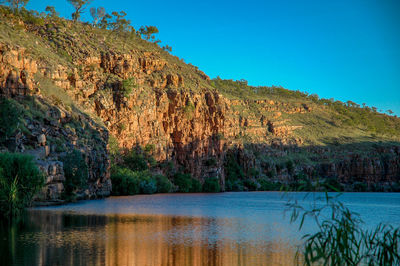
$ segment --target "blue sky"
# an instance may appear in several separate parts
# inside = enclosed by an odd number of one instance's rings
[[[165,44],[172,46],[174,54],[199,67],[211,77],[219,76],[226,79],[247,79],[251,85],[280,85],[289,89],[305,91],[317,94],[325,98],[333,98],[343,101],[350,100],[376,107],[384,111],[390,109],[400,116],[400,0],[337,0],[333,1],[317,0],[250,0],[244,1],[228,0],[205,0],[197,2],[178,0],[129,1],[125,0],[94,0],[90,6],[104,6],[108,12],[124,10],[135,28],[145,25],[155,25],[160,29],[159,39]],[[53,5],[61,15],[70,18],[73,8],[64,0],[31,0],[27,8],[43,11],[47,5]],[[86,14],[83,19],[89,21],[90,15]]]

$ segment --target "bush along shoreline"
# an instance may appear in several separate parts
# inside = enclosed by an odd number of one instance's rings
[[[176,169],[172,163],[158,163],[151,155],[152,148],[151,145],[144,147],[136,147],[129,151],[121,151],[116,144],[110,151],[112,160],[111,173],[111,180],[113,185],[112,194],[116,196],[123,195],[149,194],[160,193],[171,193],[176,192],[183,193],[214,192],[221,192],[218,179],[214,178],[206,179],[203,185],[199,180],[194,178],[188,173],[184,173]],[[161,174],[168,173],[168,175]]]

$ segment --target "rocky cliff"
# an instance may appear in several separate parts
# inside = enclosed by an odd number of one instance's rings
[[[379,183],[388,188],[400,180],[400,161],[399,156],[400,124],[399,119],[353,106],[315,99],[299,92],[292,92],[279,87],[249,87],[245,81],[225,81],[218,79],[212,80],[201,71],[154,45],[135,36],[128,40],[123,36],[112,36],[106,31],[87,25],[64,20],[49,20],[44,24],[29,23],[18,17],[2,14],[0,20],[0,92],[3,97],[16,101],[21,107],[40,113],[39,118],[31,115],[24,117],[24,130],[16,130],[3,146],[12,151],[26,152],[35,155],[40,166],[48,176],[45,198],[58,199],[63,190],[63,165],[59,159],[71,150],[81,150],[89,167],[88,189],[80,192],[85,197],[107,196],[111,189],[107,145],[109,135],[116,138],[120,147],[127,150],[137,147],[152,147],[151,153],[158,162],[170,162],[201,181],[208,177],[218,177],[224,187],[227,176],[227,156],[234,159],[243,172],[242,178],[252,179],[256,184],[258,179],[268,179],[272,182],[290,183],[301,176],[310,180],[332,177],[344,184],[358,182],[369,184]],[[382,129],[362,121],[378,121]]]

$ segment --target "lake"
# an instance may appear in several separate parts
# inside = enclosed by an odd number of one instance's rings
[[[322,193],[312,194],[305,198],[306,193],[254,192],[241,192],[237,193],[193,194],[167,194],[141,195],[125,197],[111,197],[106,199],[81,202],[60,206],[29,209],[24,224],[0,231],[0,265],[293,265],[296,251],[303,233],[311,232],[316,229],[309,220],[302,231],[298,232],[298,226],[289,222],[290,213],[284,212],[288,198],[296,199],[305,206],[314,202],[322,204],[318,198]],[[400,193],[344,193],[339,199],[352,210],[359,213],[365,222],[365,227],[371,228],[381,222],[389,223],[394,226],[400,226]]]

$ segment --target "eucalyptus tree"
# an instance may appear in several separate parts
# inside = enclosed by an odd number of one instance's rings
[[[73,21],[77,21],[80,19],[81,15],[85,10],[88,5],[93,1],[91,0],[66,0],[75,8],[75,12],[73,14],[72,12],[72,17]]]
[[[48,13],[48,17],[55,18],[59,16],[59,13],[56,11],[54,6],[47,6],[45,10]]]
[[[0,4],[5,4],[9,5],[12,9],[17,10],[18,10],[26,5],[29,1],[30,0],[2,0],[2,1],[0,0]]]
[[[139,33],[144,36],[146,40],[154,40],[155,38],[153,34],[156,34],[160,32],[156,26],[143,26],[139,29]]]
[[[98,7],[97,9],[94,7],[93,6],[90,10],[90,13],[93,19],[93,25],[95,25],[96,26],[106,14],[105,8],[103,7]]]

